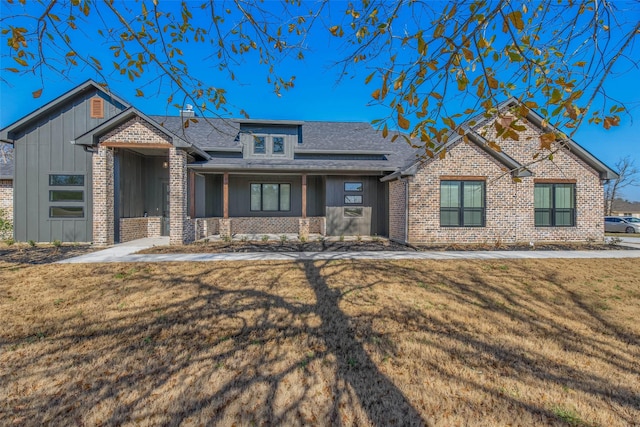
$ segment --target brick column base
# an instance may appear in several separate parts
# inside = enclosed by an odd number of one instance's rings
[[[219,221],[219,231],[220,237],[224,238],[225,237],[229,237],[229,239],[232,235],[231,230],[231,219],[227,218],[221,218]]]
[[[309,218],[300,218],[299,221],[299,239],[303,240],[301,239],[307,240],[309,237],[310,222]]]

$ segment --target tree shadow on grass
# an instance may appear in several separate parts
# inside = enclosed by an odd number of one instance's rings
[[[511,272],[487,262],[442,271],[442,263],[330,261],[193,264],[131,264],[92,266],[84,280],[67,285],[78,273],[75,266],[57,266],[54,274],[43,266],[14,276],[29,277],[24,289],[31,302],[13,316],[24,316],[25,326],[14,321],[0,336],[0,424],[42,425],[48,423],[102,425],[142,424],[157,425],[197,424],[222,425],[427,425],[431,420],[474,423],[486,412],[541,423],[562,422],[547,404],[504,391],[500,382],[485,381],[477,371],[506,372],[504,379],[525,386],[572,389],[591,399],[605,401],[621,419],[631,423],[638,412],[637,387],[610,383],[606,377],[517,342],[504,342],[473,329],[482,323],[495,325],[505,337],[518,336],[525,327],[527,338],[550,338],[570,352],[588,355],[588,361],[609,365],[614,372],[637,376],[637,344],[630,345],[627,357],[615,341],[608,340],[609,328],[596,335],[587,330],[570,332],[554,313],[553,299],[534,287],[504,285]],[[486,317],[468,321],[449,307],[427,306],[436,297],[461,310]],[[521,268],[518,273],[546,281],[543,272]],[[494,403],[488,408],[479,407],[475,394]],[[633,332],[619,329],[618,339],[633,338]],[[485,276],[478,268],[494,266]],[[596,317],[585,324],[598,325]],[[394,301],[380,301],[378,294]],[[462,410],[457,419],[451,411]],[[42,289],[56,291],[47,296]],[[426,384],[438,380],[438,387]]]

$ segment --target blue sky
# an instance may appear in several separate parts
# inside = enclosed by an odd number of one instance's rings
[[[388,111],[379,106],[368,106],[373,88],[364,84],[364,80],[369,71],[362,69],[338,82],[339,70],[331,62],[340,46],[340,40],[325,36],[313,40],[313,50],[308,51],[304,60],[285,60],[279,67],[296,76],[295,87],[276,96],[266,81],[264,70],[255,64],[247,63],[236,69],[236,81],[229,80],[226,74],[203,68],[202,72],[210,72],[227,91],[227,98],[231,104],[248,112],[252,118],[307,120],[371,121],[386,115]],[[624,101],[631,111],[631,115],[623,115],[620,126],[607,130],[595,125],[584,124],[573,137],[577,142],[611,167],[622,157],[630,156],[640,169],[640,154],[637,149],[640,138],[640,71],[636,68],[621,70],[609,80],[606,88],[609,95]],[[12,73],[2,72],[3,81],[0,85],[0,127],[4,127],[89,78],[97,78],[91,70],[79,67],[71,73],[71,80],[64,80],[52,73],[44,73],[44,86],[37,78],[13,78]],[[147,94],[146,98],[135,97],[136,86],[123,76],[113,75],[109,82],[112,90],[147,114],[177,114],[176,108],[166,106],[166,94]],[[640,187],[624,189],[623,195],[631,200],[640,200]],[[40,98],[34,99],[31,93],[43,86],[44,90]],[[635,52],[640,52],[636,46]]]

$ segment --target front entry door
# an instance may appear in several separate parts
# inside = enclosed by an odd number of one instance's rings
[[[161,231],[161,236],[169,236],[170,220],[170,203],[169,184],[166,182],[162,182],[162,208]]]

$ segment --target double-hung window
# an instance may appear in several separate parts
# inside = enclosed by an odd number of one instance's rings
[[[250,190],[251,196],[251,211],[290,211],[290,205],[291,185],[288,183],[253,183]]]
[[[440,191],[440,225],[443,227],[483,227],[485,224],[485,182],[472,180],[441,180]]]
[[[534,190],[535,222],[535,227],[568,227],[575,226],[575,219],[576,215],[575,206],[575,183],[535,183]]]

